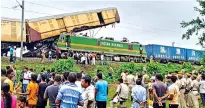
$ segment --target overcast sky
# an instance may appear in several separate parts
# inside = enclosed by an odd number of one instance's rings
[[[121,19],[120,23],[115,25],[115,29],[109,26],[100,30],[96,37],[104,36],[105,37],[113,37],[117,40],[121,40],[123,37],[127,37],[130,41],[134,41],[139,42],[143,44],[151,44],[172,45],[172,42],[177,42],[176,46],[197,49],[201,49],[201,47],[196,45],[199,39],[195,36],[192,37],[191,40],[181,40],[182,34],[187,30],[180,27],[180,22],[183,20],[188,21],[192,19],[197,17],[198,13],[194,11],[194,7],[199,5],[195,0],[166,0],[162,1],[162,0],[155,1],[151,0],[147,1],[143,0],[139,1],[110,1],[106,0],[102,1],[85,1],[55,0],[25,0],[25,10],[38,12],[40,13],[26,12],[25,15],[25,19],[41,17],[51,15],[76,12],[81,11],[97,9],[109,7],[116,7],[118,10]],[[16,8],[20,10],[16,10],[1,8],[1,17],[17,18],[21,19],[21,13],[20,8]],[[17,0],[1,0],[1,6],[11,8],[19,4],[15,1]],[[57,7],[55,8],[51,8],[30,3],[31,2],[44,5],[52,7]],[[98,30],[97,28],[95,34]],[[22,1],[18,0],[20,2]],[[89,32],[90,31],[84,31]]]

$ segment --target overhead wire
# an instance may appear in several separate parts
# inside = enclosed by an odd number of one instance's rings
[[[40,4],[28,1],[25,1],[25,2],[30,4],[37,5],[45,7],[47,7],[59,10],[68,11],[68,10],[63,9],[51,6],[45,5]]]
[[[152,33],[162,35],[170,35],[168,34],[164,34],[157,32],[145,30],[135,28],[131,28],[123,26],[116,26],[117,28],[121,28],[126,29],[139,31]]]
[[[52,15],[50,14],[39,12],[27,10],[23,10],[26,12],[34,13],[47,15]],[[1,6],[1,8],[3,8],[8,9],[21,11],[21,9],[17,9],[8,7]]]
[[[177,31],[164,29],[158,28],[147,26],[144,27],[149,28],[161,31],[172,32],[176,32],[179,33]],[[140,25],[139,25],[131,23],[121,23],[123,24],[136,26],[142,26]]]

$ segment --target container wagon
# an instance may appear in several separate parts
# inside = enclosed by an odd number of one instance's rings
[[[195,64],[200,64],[200,61],[203,59],[204,53],[203,51],[191,49],[186,49],[186,60]]]
[[[170,60],[171,60],[171,58],[170,51],[171,51],[169,46],[158,45],[154,44],[148,44],[150,45],[145,45],[145,47],[148,59],[152,59],[151,58],[156,61],[167,62]]]

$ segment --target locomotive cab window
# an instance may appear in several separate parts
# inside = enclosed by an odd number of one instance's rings
[[[129,44],[129,50],[133,50],[133,45],[131,44]]]
[[[100,23],[100,24],[104,24],[104,20],[101,12],[100,12],[98,13],[97,13]]]

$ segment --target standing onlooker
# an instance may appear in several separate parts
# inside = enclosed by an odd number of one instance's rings
[[[56,59],[57,61],[60,57],[61,56],[61,52],[59,48],[57,46],[56,48]]]
[[[199,88],[200,86],[199,90],[202,102],[204,108],[205,108],[205,74],[202,74],[201,77],[202,80],[199,82]]]
[[[197,79],[196,80],[197,76],[196,75],[192,75],[192,94],[194,95],[193,98],[194,100],[198,100],[199,92],[198,93],[199,87],[199,85]],[[193,101],[194,103],[194,108],[199,108],[199,102],[197,101]]]
[[[101,64],[104,65],[104,53],[102,53],[100,57],[101,59]]]
[[[16,46],[13,51],[14,51],[13,54],[13,61],[15,64],[16,60]]]
[[[47,57],[45,55],[46,51],[44,47],[41,52],[42,60],[41,58],[41,63],[44,63],[45,58]]]
[[[185,97],[186,103],[188,107],[197,108],[195,106],[195,102],[193,102],[197,99],[196,98],[192,92],[193,84],[192,83],[191,74],[190,73],[186,73],[186,84],[185,93]]]
[[[74,57],[76,60],[76,64],[78,64],[80,59],[79,53],[77,52],[76,52]]]
[[[169,97],[169,108],[178,108],[179,104],[179,94],[180,96],[179,88],[175,82],[176,82],[177,78],[176,76],[171,76],[171,81],[172,85],[168,87]]]
[[[125,72],[124,70],[121,74],[121,78],[123,79],[123,82],[127,80],[127,73],[128,73],[126,69]]]
[[[86,62],[86,58],[84,54],[83,54],[81,58],[81,63],[83,68],[84,67],[85,69]]]
[[[138,84],[134,86],[132,90],[131,96],[133,97],[133,101],[132,108],[145,108],[146,96],[147,98],[146,94],[147,96],[146,90],[142,85],[141,80],[136,80],[136,84]]]
[[[98,80],[95,85],[96,90],[95,88],[95,93],[96,95],[95,94],[96,98],[97,108],[106,108],[106,104],[108,92],[108,82],[102,79],[103,78],[102,73],[99,73],[97,74]]]
[[[45,75],[41,75],[41,82],[39,84],[38,97],[38,101],[37,108],[45,108],[47,104],[47,99],[44,99],[44,94],[46,89],[48,85],[46,82],[46,75],[44,74]]]
[[[143,74],[142,81],[143,86],[146,88],[145,85],[146,87],[148,83],[150,79],[150,78],[146,71],[143,71],[142,74]]]
[[[23,79],[23,93],[25,93],[27,88],[27,84],[28,85],[31,78],[31,74],[28,72],[28,68],[26,67],[24,68]]]
[[[13,58],[14,50],[12,46],[11,45],[9,52],[10,50],[10,62],[12,63],[13,62]]]
[[[49,99],[49,104],[50,108],[56,108],[57,107],[55,103],[56,98],[58,93],[59,87],[61,81],[61,77],[59,76],[57,76],[53,79],[55,80],[54,84],[51,85],[46,88],[44,95],[44,99],[48,99],[47,98]]]
[[[135,79],[137,80],[139,75],[140,75],[140,71],[139,73],[137,70]]]
[[[86,75],[85,71],[81,71],[82,77],[82,79],[85,75],[86,77]]]
[[[10,93],[12,94],[14,90],[14,86],[12,80],[14,76],[14,71],[11,69],[10,68],[7,72],[7,76],[6,74],[7,78],[4,82],[4,83],[8,83],[10,87]]]
[[[10,87],[9,84],[5,83],[2,83],[1,86],[1,92],[2,90],[1,95],[1,108],[17,108],[17,97],[16,96],[12,96],[9,92],[10,91]]]
[[[161,74],[156,74],[156,80],[154,84],[152,86],[154,98],[154,101],[153,108],[161,108],[159,107],[164,108],[166,108],[165,98],[166,99],[168,95],[168,90],[166,85],[162,82],[163,80],[163,78]]]
[[[60,108],[76,108],[79,106],[77,105],[83,106],[84,103],[82,98],[81,93],[78,88],[79,87],[75,84],[76,78],[76,74],[74,73],[70,73],[68,79],[70,83],[63,87],[59,89],[59,90],[56,100],[56,104],[59,104],[60,106]]]
[[[92,81],[95,83],[96,83],[98,79],[98,75],[97,77],[98,73],[102,73],[102,70],[97,70],[97,74],[94,76]]]
[[[94,108],[94,104],[95,96],[94,97],[95,92],[95,88],[91,83],[91,77],[89,76],[84,76],[82,79],[82,87],[85,88],[85,89],[82,94],[83,99],[84,101],[85,99],[83,108]]]
[[[16,65],[14,65],[12,69],[13,69],[14,73],[14,78],[12,80],[14,85],[14,87],[17,82],[17,76],[16,69]]]
[[[38,93],[38,91],[39,87],[37,83],[37,75],[33,74],[31,76],[31,81],[28,85],[27,88],[27,92],[25,93],[20,93],[20,95],[28,95],[27,98],[29,107],[31,108],[35,108],[37,104],[37,101],[38,97],[37,99]]]
[[[63,82],[61,83],[59,88],[60,88],[65,85],[69,84],[68,77],[70,72],[64,72],[63,75]]]
[[[179,100],[179,106],[180,104],[179,108],[186,108],[186,103],[184,94],[185,92],[185,83],[186,83],[183,79],[182,81],[183,75],[180,73],[178,73],[178,81],[177,79],[176,83],[179,88],[180,93]]]
[[[88,53],[86,52],[84,53],[85,57],[85,63],[87,66],[88,62]]]
[[[50,62],[52,59],[52,51],[49,51],[48,57]]]
[[[135,85],[135,76],[131,74],[133,73],[130,71],[129,75],[128,73],[126,80],[127,78],[129,88],[131,92],[133,86]]]
[[[167,87],[171,86],[172,82],[171,84],[171,75],[168,75],[166,78],[166,83]]]
[[[81,73],[77,73],[76,75],[77,79],[75,82],[75,83],[78,87],[81,93],[85,90],[82,88],[81,82],[82,74]]]
[[[119,83],[119,85],[118,86],[115,94],[112,98],[110,104],[111,104],[111,108],[114,108],[114,105],[112,104],[115,104],[119,102],[121,103],[119,104],[121,104],[127,100],[128,100],[129,90],[129,88],[127,84],[123,83],[123,79],[118,79]]]
[[[92,56],[92,65],[95,65],[95,61],[96,55],[93,51]]]

